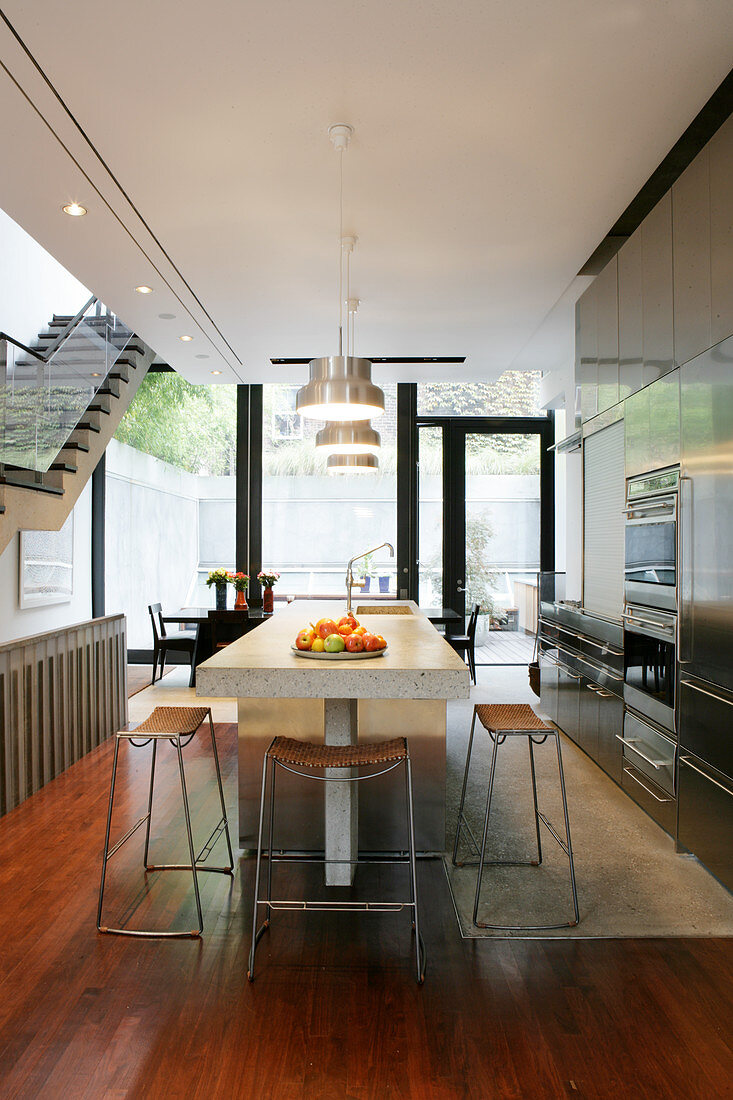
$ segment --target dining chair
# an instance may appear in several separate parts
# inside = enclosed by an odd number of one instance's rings
[[[247,632],[249,627],[249,615],[248,610],[208,610],[208,616],[211,632],[212,649],[214,653],[226,647]]]
[[[194,653],[196,645],[197,636],[195,632],[180,630],[168,632],[166,628],[166,621],[162,614],[162,607],[159,602],[148,606],[153,632],[153,674],[151,683],[155,684],[158,659],[160,659],[160,673],[158,680],[163,678],[166,654],[168,650],[188,653],[191,671],[190,675],[189,686],[193,688],[195,681]]]
[[[470,615],[466,633],[462,635],[446,634],[445,639],[451,646],[467,660],[472,680],[476,686],[475,639],[478,616],[480,612],[480,604],[476,603]]]

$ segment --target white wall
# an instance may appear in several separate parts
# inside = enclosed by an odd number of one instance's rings
[[[91,482],[82,492],[74,509],[73,593],[70,602],[42,607],[21,610],[19,606],[19,548],[20,536],[16,535],[0,557],[0,644],[9,641],[91,619]]]
[[[46,328],[54,313],[75,315],[92,294],[44,249],[4,212],[0,209],[0,329],[20,342],[30,345],[40,332]]]

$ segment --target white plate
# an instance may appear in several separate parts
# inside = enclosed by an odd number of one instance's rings
[[[353,660],[374,658],[383,656],[387,652],[387,648],[375,651],[364,651],[352,653],[346,651],[342,651],[337,653],[317,652],[313,652],[306,650],[299,650],[294,645],[290,647],[297,656],[311,659],[324,660]]]

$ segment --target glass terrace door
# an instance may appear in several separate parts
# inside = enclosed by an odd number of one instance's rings
[[[518,644],[534,633],[536,622],[536,573],[554,565],[554,465],[552,456],[553,426],[551,418],[492,417],[418,418],[418,601],[424,607],[444,606],[467,618],[475,604],[480,605],[477,647],[491,639],[496,653],[500,650],[508,659],[490,663],[525,663],[524,645]],[[503,631],[500,639],[488,631]]]

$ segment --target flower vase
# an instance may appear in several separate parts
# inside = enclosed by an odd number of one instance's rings
[[[227,583],[215,584],[216,594],[216,610],[226,610],[227,600]]]
[[[274,609],[274,594],[272,586],[268,586],[263,589],[263,612],[266,614],[272,614]]]
[[[234,610],[247,610],[248,606],[244,590],[240,590],[236,592],[236,597],[234,605]]]

